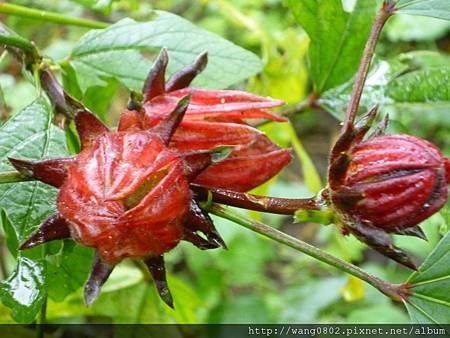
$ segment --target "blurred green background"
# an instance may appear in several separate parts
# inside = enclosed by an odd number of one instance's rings
[[[182,243],[166,256],[170,284],[175,300],[175,310],[170,309],[159,300],[153,287],[133,264],[124,261],[106,284],[98,301],[90,309],[83,306],[80,289],[64,298],[50,292],[46,320],[55,323],[329,323],[409,323],[409,318],[403,306],[392,302],[370,286],[301,254],[224,220],[215,218],[215,222],[230,250],[200,251],[188,243]],[[164,0],[148,1],[126,0],[87,0],[27,1],[11,1],[11,3],[114,23],[125,17],[146,21],[154,8],[175,13],[259,55],[264,63],[264,71],[236,88],[285,100],[291,107],[303,100],[313,91],[307,65],[308,37],[281,0]],[[291,124],[265,124],[263,130],[281,146],[296,146],[296,159],[275,179],[257,189],[257,193],[283,197],[309,197],[319,190],[325,179],[328,152],[339,131],[339,121],[327,111],[318,108],[304,110],[291,116]],[[253,217],[303,240],[312,243],[341,258],[354,263],[382,278],[395,282],[403,282],[410,272],[386,259],[351,237],[343,237],[335,227],[296,223],[289,217],[248,213]],[[429,18],[398,15],[388,23],[378,47],[379,57],[385,60],[398,59],[399,54],[420,50],[450,52],[450,22]],[[450,114],[441,114],[438,108],[424,110],[419,106],[386,106],[382,107],[393,119],[389,130],[421,136],[439,145],[445,154],[450,155]],[[63,60],[87,29],[59,25],[20,18],[1,16],[2,21],[22,36],[32,40],[54,60]],[[35,97],[35,88],[22,76],[21,65],[7,55],[0,60],[1,120],[29,104]],[[425,242],[415,238],[397,238],[398,244],[414,255],[419,261],[425,257],[447,230],[446,224],[450,217],[448,207],[425,222],[423,227],[430,241]],[[108,88],[101,88],[86,102],[113,126],[127,101],[128,93],[115,82]],[[3,279],[14,269],[14,261],[3,244],[1,248],[3,259]],[[0,323],[13,322],[6,307],[0,306]],[[85,261],[69,268],[89,269],[91,252],[86,250]],[[96,106],[96,98],[104,95],[109,98],[110,105]],[[55,72],[61,71],[55,63]]]

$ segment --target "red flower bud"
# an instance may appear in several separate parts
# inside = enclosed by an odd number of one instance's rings
[[[450,173],[449,159],[444,157],[438,148],[427,141],[409,135],[389,135],[387,136],[378,136],[356,145],[349,150],[347,160],[341,160],[340,168],[346,168],[338,186],[332,188],[332,201],[338,209],[359,221],[368,222],[372,225],[390,232],[394,232],[416,225],[438,211],[444,204],[447,198]]]

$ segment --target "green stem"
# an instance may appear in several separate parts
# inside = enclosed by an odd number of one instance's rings
[[[230,220],[251,230],[312,257],[322,262],[356,277],[366,282],[376,288],[381,292],[391,298],[398,301],[402,300],[402,290],[400,285],[396,285],[380,279],[372,275],[352,264],[341,260],[336,257],[325,252],[320,249],[269,226],[246,218],[220,205],[214,204],[207,211],[220,217]]]
[[[8,172],[0,172],[0,184],[5,183],[14,183],[28,181],[32,179],[28,178],[27,178],[23,176],[23,175],[16,171],[12,171]]]
[[[17,5],[0,2],[0,13],[12,15],[22,17],[49,22],[83,27],[97,29],[102,29],[107,27],[110,25],[108,23],[74,17],[68,16],[58,13],[35,9],[30,8]]]
[[[3,33],[0,33],[0,44],[6,45],[11,47],[15,47],[27,52],[34,51],[35,47],[31,42],[19,36],[15,35],[11,35]]]

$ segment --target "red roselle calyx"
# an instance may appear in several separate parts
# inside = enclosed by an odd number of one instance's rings
[[[133,110],[124,112],[119,125],[119,130],[128,130],[157,128],[160,123],[165,120],[181,98],[190,95],[190,103],[183,119],[170,141],[170,147],[184,154],[192,152],[210,150],[220,146],[232,146],[233,150],[229,156],[219,163],[215,163],[198,175],[194,182],[206,186],[244,192],[252,189],[262,184],[275,175],[290,162],[292,156],[290,150],[280,148],[274,144],[260,131],[245,124],[249,120],[259,120],[286,121],[286,119],[267,110],[282,105],[282,101],[262,97],[239,91],[225,90],[208,90],[183,87],[188,79],[192,80],[192,76],[198,73],[187,67],[185,71],[173,76],[166,85],[153,90],[149,90],[144,97],[143,109],[139,111]],[[163,51],[149,78],[154,77],[162,85],[167,62],[167,57]],[[194,64],[199,69],[203,69],[207,61],[206,54],[201,54]],[[177,78],[183,85],[176,83]]]
[[[446,203],[450,178],[450,160],[443,156],[439,149],[428,141],[410,135],[375,135],[364,141],[362,140],[376,114],[376,108],[366,116],[362,125],[356,128],[352,127],[343,133],[332,151],[329,171],[330,201],[340,216],[345,230],[351,232],[375,249],[409,267],[416,268],[409,257],[393,245],[386,233],[393,233],[416,236],[426,239],[418,224],[439,210]]]
[[[447,187],[449,174],[448,159],[444,158],[439,149],[427,141],[408,135],[387,135],[379,136],[357,145],[349,153],[350,157],[348,167],[341,186],[334,190],[332,196],[333,203],[340,209],[349,213],[355,218],[370,221],[373,226],[389,231],[399,230],[417,225],[440,209],[444,205],[447,198]]]
[[[163,50],[150,73],[144,87],[144,104],[133,104],[122,114],[117,132],[112,131],[87,110],[76,113],[75,120],[81,143],[81,151],[76,157],[34,161],[10,159],[15,168],[25,175],[35,178],[60,189],[57,201],[58,212],[46,220],[32,237],[21,245],[21,249],[30,248],[48,241],[71,237],[81,244],[96,248],[96,255],[90,277],[85,288],[86,304],[92,303],[116,264],[125,258],[143,259],[154,279],[161,298],[169,305],[173,306],[165,275],[163,254],[176,246],[180,240],[187,240],[201,249],[212,249],[226,246],[209,217],[199,206],[189,184],[194,182],[212,187],[222,187],[238,191],[246,191],[261,184],[279,172],[291,159],[290,151],[278,148],[262,132],[244,123],[249,119],[267,119],[279,121],[283,119],[267,110],[283,103],[238,91],[217,91],[185,88],[206,65],[206,54],[201,55],[194,63],[179,71],[166,84],[165,71],[168,60],[167,53]]]

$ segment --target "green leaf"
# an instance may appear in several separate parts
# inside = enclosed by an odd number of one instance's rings
[[[143,56],[141,52],[154,52],[163,47],[167,48],[170,56],[169,71],[171,73],[192,62],[197,55],[205,51],[209,52],[209,64],[207,68],[194,82],[198,86],[212,88],[224,88],[239,82],[260,71],[262,66],[261,62],[257,56],[216,35],[199,28],[188,21],[173,14],[162,11],[154,11],[152,20],[148,22],[139,22],[129,19],[124,19],[104,30],[93,30],[86,34],[74,49],[69,61],[76,71],[80,87],[83,91],[92,86],[104,86],[104,78],[115,78],[132,90],[140,90],[151,66],[150,62]]]
[[[98,115],[102,121],[106,122],[106,113],[110,107],[113,98],[117,91],[118,87],[118,82],[114,79],[109,79],[104,87],[93,86],[87,89],[83,96],[82,102],[92,111]]]
[[[399,0],[397,4],[396,3],[397,12],[400,13],[423,16],[427,16],[449,20],[450,20],[450,8],[448,0]]]
[[[15,257],[17,253],[17,249],[19,245],[16,232],[4,210],[0,208],[0,219],[2,227],[4,231],[4,234],[7,246],[9,251],[10,251]]]
[[[4,305],[12,309],[12,317],[19,323],[31,323],[38,313],[45,299],[45,264],[41,261],[34,261],[24,257],[20,257],[17,263],[17,268],[8,279],[0,283],[0,297]]]
[[[370,72],[363,91],[360,106],[360,111],[366,112],[378,104],[380,105],[392,103],[385,94],[385,88],[392,80],[396,73],[392,68],[391,64],[385,61],[378,61],[380,62],[375,62]],[[353,83],[353,81],[347,81],[347,82],[335,88],[329,90],[324,93],[319,100],[319,104],[339,120],[343,120],[345,110],[350,99]]]
[[[14,171],[6,157],[36,159],[66,155],[65,138],[63,131],[52,125],[52,114],[50,108],[43,99],[39,99],[12,117],[0,127],[0,171]],[[18,255],[17,248],[19,243],[26,239],[48,215],[54,212],[56,189],[39,182],[23,182],[10,184],[0,184],[0,206],[6,212],[1,216],[6,235],[7,245],[14,257]],[[45,261],[19,257],[16,269],[8,279],[0,285],[0,296],[4,304],[12,309],[13,318],[20,322],[30,322],[38,312],[45,296],[44,284],[45,276]],[[30,255],[32,250],[25,254]]]
[[[93,249],[80,246],[71,241],[65,241],[64,246],[60,254],[53,256],[47,258],[49,264],[47,264],[47,281],[48,293],[51,298],[56,301],[60,301],[64,300],[66,296],[77,290],[84,285],[91,270],[93,255]]]
[[[415,71],[404,75],[394,80],[388,85],[386,95],[396,102],[409,103],[427,103],[431,102],[436,103],[448,103],[450,100],[450,67],[444,68],[435,68]]]
[[[378,1],[357,0],[352,12],[345,12],[341,1],[333,0],[285,0],[292,11],[298,22],[308,34],[311,40],[311,44],[309,48],[309,55],[311,75],[315,85],[316,92],[320,93],[337,86],[349,80],[356,73],[362,54],[367,39],[378,7]]]
[[[0,171],[10,171],[14,169],[6,157],[32,159],[37,159],[63,156],[67,155],[64,132],[52,124],[52,113],[45,101],[39,99],[12,117],[0,127]],[[16,232],[18,241],[21,242],[29,236],[41,222],[45,218],[55,210],[55,201],[56,189],[39,182],[25,182],[10,184],[0,184],[0,206],[4,209]]]
[[[437,246],[424,262],[417,272],[413,273],[406,282],[411,286],[409,295],[406,300],[406,306],[413,323],[428,324],[447,324],[450,317],[450,293],[448,292],[450,288],[450,231],[440,242]]]
[[[364,89],[360,109],[364,113],[376,105],[388,107],[391,114],[394,109],[405,111],[421,110],[446,112],[450,105],[450,84],[449,80],[450,68],[450,58],[443,54],[425,51],[418,51],[402,54],[396,58],[388,61],[376,61],[370,72]],[[343,85],[325,92],[319,100],[320,105],[341,121],[346,107],[349,101],[352,87],[352,81],[348,81]]]

